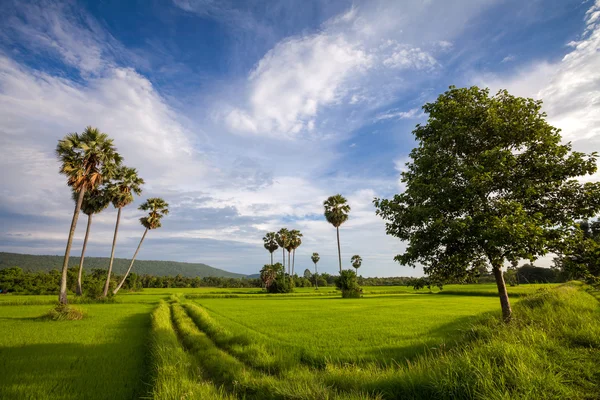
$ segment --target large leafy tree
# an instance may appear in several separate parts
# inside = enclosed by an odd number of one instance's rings
[[[86,191],[94,189],[111,176],[116,167],[121,163],[121,158],[108,135],[88,126],[82,133],[72,133],[59,140],[55,152],[60,164],[60,173],[67,177],[67,183],[78,195],[69,232],[62,269],[59,296],[59,302],[67,305],[67,274],[70,252],[79,214],[84,197]]]
[[[138,209],[144,211],[148,211],[148,215],[140,218],[140,223],[145,229],[141,239],[131,261],[130,265],[128,269],[120,282],[113,292],[114,295],[116,295],[125,282],[132,268],[139,251],[148,231],[160,228],[162,226],[161,221],[164,216],[168,215],[169,211],[169,205],[161,198],[149,198],[141,205],[140,205]]]
[[[509,321],[512,313],[502,272],[505,261],[537,258],[558,246],[574,219],[595,215],[599,208],[600,187],[598,183],[581,183],[575,178],[596,172],[596,155],[573,152],[570,143],[561,144],[560,130],[548,124],[540,101],[512,96],[504,90],[491,97],[487,88],[452,88],[422,108],[430,116],[426,125],[418,125],[413,132],[418,142],[402,175],[405,190],[391,199],[374,199],[377,212],[385,221],[387,233],[409,242],[406,251],[394,258],[402,264],[413,266],[421,264],[427,274],[437,279],[465,279],[474,267],[485,261],[491,266],[497,285],[504,320]]]
[[[318,288],[318,276],[317,265],[320,259],[320,257],[319,253],[315,252],[313,252],[311,258],[311,259],[315,266],[315,275],[314,273],[315,280],[315,284],[317,290]]]
[[[359,255],[355,255],[351,257],[351,263],[353,267],[354,267],[356,271],[356,275],[358,276],[358,268],[360,268],[362,264],[362,259]]]
[[[324,214],[327,221],[336,228],[339,263],[339,270],[341,274],[342,269],[341,252],[339,232],[339,227],[348,220],[348,214],[351,209],[347,202],[346,198],[339,194],[329,197],[324,203]]]
[[[118,211],[115,227],[107,277],[103,291],[103,297],[107,297],[109,289],[115,250],[122,208],[132,203],[134,199],[133,194],[141,195],[141,187],[145,181],[137,175],[137,169],[121,166],[116,173],[114,180],[109,183],[107,189],[113,205]]]
[[[290,242],[292,253],[292,268],[291,273],[292,277],[294,275],[295,259],[295,253],[298,247],[302,244],[302,240],[303,234],[298,230],[294,230],[290,231],[290,233],[291,239],[290,237]]]
[[[279,247],[277,240],[277,234],[274,232],[268,232],[263,238],[264,244],[264,248],[268,251],[269,251],[271,259],[271,265],[273,265],[273,254]]]
[[[88,218],[86,230],[80,259],[76,289],[76,293],[79,297],[83,294],[82,285],[82,277],[85,253],[92,223],[92,216],[99,213],[108,207],[110,200],[104,188],[97,187],[93,189],[86,191],[81,205],[81,210]],[[73,198],[75,202],[77,202],[79,195],[76,191],[73,191]]]

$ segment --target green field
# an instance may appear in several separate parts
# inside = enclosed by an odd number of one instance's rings
[[[494,285],[450,285],[440,293],[401,287],[364,287],[362,299],[344,299],[332,288],[313,289],[303,288],[290,295],[266,295],[255,289],[148,289],[138,293],[125,293],[108,304],[78,304],[87,314],[82,321],[52,321],[39,319],[56,300],[54,296],[0,295],[0,393],[2,398],[119,399],[142,398],[172,399],[189,398],[217,399],[232,398],[324,399],[343,398],[595,398],[600,397],[600,306],[596,299],[579,286],[525,285],[509,288],[515,310],[515,320],[508,326],[499,322],[500,309]]]

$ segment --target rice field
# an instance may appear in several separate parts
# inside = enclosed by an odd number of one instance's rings
[[[39,319],[55,300],[53,296],[0,296],[0,393],[2,398],[71,399],[120,399],[143,398],[166,399],[269,399],[524,398],[600,398],[600,304],[580,286],[522,285],[511,289],[516,320],[508,326],[499,322],[499,300],[490,294],[494,285],[456,285],[438,293],[401,287],[365,288],[362,299],[343,299],[329,287],[319,291],[300,289],[295,294],[270,296],[250,289],[152,289],[120,295],[112,304],[79,304],[87,315],[82,321],[51,321]]]

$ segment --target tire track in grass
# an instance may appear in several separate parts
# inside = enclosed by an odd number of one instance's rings
[[[162,300],[151,315],[150,351],[151,355],[152,387],[149,398],[160,400],[167,399],[183,399],[188,398],[195,399],[200,398],[210,400],[227,400],[232,399],[221,388],[217,388],[210,383],[202,380],[200,376],[200,367],[193,357],[185,351],[179,341],[172,322],[172,308]]]
[[[279,379],[248,366],[231,354],[217,347],[210,337],[199,329],[180,304],[174,303],[173,308],[173,315],[176,326],[180,333],[185,347],[194,355],[206,373],[205,378],[210,379],[216,384],[221,385],[231,394],[245,399],[361,399],[369,399],[370,397],[362,393],[339,393],[323,383],[317,375],[307,370],[302,373],[296,371],[295,375]]]

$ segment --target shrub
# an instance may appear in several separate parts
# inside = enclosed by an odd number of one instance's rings
[[[84,312],[80,308],[67,305],[60,304],[48,311],[44,316],[44,318],[56,321],[71,320],[81,320],[85,316]]]
[[[343,270],[340,275],[335,281],[336,287],[342,291],[342,298],[360,298],[362,290],[358,284],[357,277],[355,271],[349,270]]]

